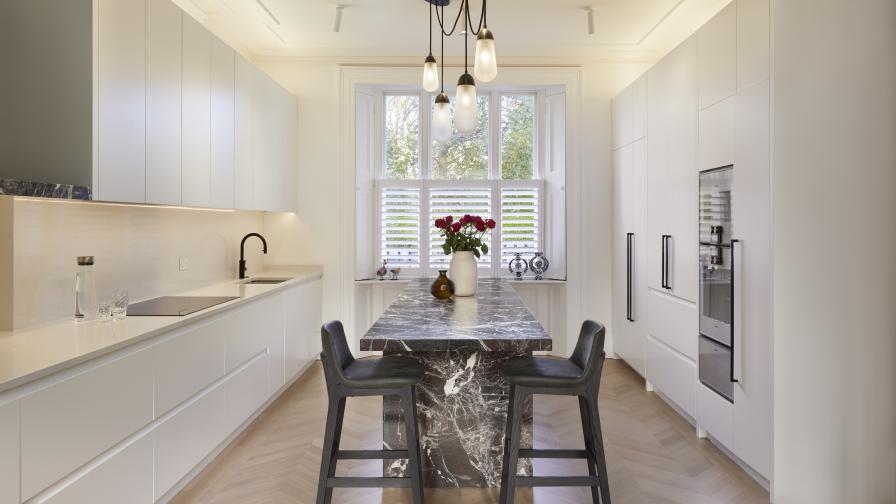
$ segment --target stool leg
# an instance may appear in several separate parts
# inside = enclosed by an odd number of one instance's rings
[[[597,405],[597,391],[593,388],[589,386],[586,398],[592,431],[593,440],[592,444],[600,485],[601,504],[611,504],[607,473],[606,462],[601,426]]]
[[[508,424],[505,436],[505,446],[504,463],[502,467],[502,481],[499,500],[499,504],[512,504],[515,496],[518,462],[518,455],[521,439],[521,429],[522,411],[525,394],[519,387],[511,384],[510,397],[508,408]]]
[[[332,488],[327,485],[329,477],[335,476],[337,461],[337,452],[339,448],[346,398],[330,396],[329,401],[321,463],[316,504],[330,504],[332,497]]]
[[[403,394],[401,398],[404,405],[404,413],[407,442],[408,459],[409,465],[408,469],[412,483],[412,494],[414,504],[423,504],[422,469],[421,458],[419,444],[419,433],[417,413],[415,388],[411,385]]]
[[[590,417],[588,402],[584,397],[580,396],[578,398],[585,447],[588,454],[587,462],[589,475],[592,476],[597,476],[596,468],[597,464],[595,457],[594,440],[594,429]],[[593,504],[600,504],[600,495],[599,488],[591,486],[591,491]]]

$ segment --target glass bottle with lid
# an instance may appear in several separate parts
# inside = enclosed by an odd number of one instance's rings
[[[75,312],[75,321],[88,321],[96,319],[96,290],[94,266],[94,256],[77,256],[77,267],[75,279],[75,293],[76,297]]]

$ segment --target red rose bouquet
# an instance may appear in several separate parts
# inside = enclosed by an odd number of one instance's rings
[[[457,252],[466,251],[472,252],[477,259],[488,252],[488,246],[483,242],[483,238],[488,232],[496,227],[496,222],[492,219],[485,219],[476,215],[465,215],[456,221],[451,215],[435,220],[435,225],[440,231],[440,235],[446,239],[442,246],[443,252],[447,255]]]

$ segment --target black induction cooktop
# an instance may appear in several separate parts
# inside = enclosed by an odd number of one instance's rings
[[[128,305],[127,316],[185,316],[211,307],[220,304],[240,298],[237,297],[210,297],[188,296],[164,296]]]

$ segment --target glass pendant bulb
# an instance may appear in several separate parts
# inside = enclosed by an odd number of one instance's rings
[[[478,124],[478,106],[475,82],[472,76],[465,72],[459,79],[456,91],[455,108],[455,126],[460,133],[466,135],[475,131]]]
[[[434,140],[441,143],[450,139],[452,135],[452,123],[450,103],[448,95],[442,92],[436,96],[433,116],[432,133]]]
[[[439,87],[438,67],[437,66],[436,59],[430,54],[426,57],[423,72],[423,88],[428,92],[435,92]]]
[[[492,32],[487,27],[483,27],[478,34],[476,44],[474,64],[474,74],[477,80],[481,82],[489,82],[495,79],[497,75],[497,65],[495,49],[495,44]]]

